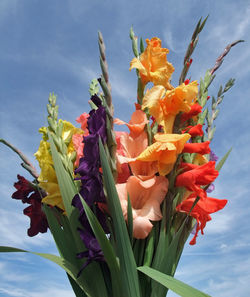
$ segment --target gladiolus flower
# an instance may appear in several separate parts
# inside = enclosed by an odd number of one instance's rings
[[[169,52],[169,50],[161,47],[161,39],[155,37],[150,40],[146,39],[147,46],[144,52],[140,55],[139,59],[137,58],[132,59],[130,66],[130,70],[134,68],[138,69],[143,84],[145,85],[149,82],[151,82],[155,85],[161,85],[169,89],[173,89],[169,81],[174,70],[173,65],[167,61],[166,56]]]
[[[184,187],[188,190],[192,192],[195,192],[198,197],[203,198],[207,195],[206,194],[204,190],[200,188],[200,186],[204,186],[209,184],[213,182],[217,177],[219,173],[215,168],[215,162],[213,161],[209,161],[209,162],[205,164],[200,166],[198,165],[187,163],[182,163],[180,167],[184,169],[184,172],[177,176],[175,184],[178,187]]]
[[[164,177],[159,176],[155,176],[151,179],[144,181],[141,180],[135,176],[130,176],[127,183],[119,184],[116,185],[117,190],[121,204],[122,209],[125,220],[127,220],[127,199],[128,194],[131,202],[133,219],[133,236],[138,239],[143,239],[147,237],[151,230],[153,226],[150,221],[158,221],[162,219],[162,215],[161,211],[160,206],[166,195],[168,190],[168,180]]]
[[[41,172],[38,179],[40,186],[47,192],[47,196],[43,198],[42,202],[54,206],[58,206],[60,209],[65,210],[60,192],[59,186],[58,184],[56,174],[53,165],[52,157],[50,153],[50,145],[46,140],[42,140],[39,147],[38,151],[34,154],[39,163],[40,169],[41,167]],[[73,126],[70,122],[62,121],[63,125],[62,135],[62,139],[68,144],[67,149],[67,153],[69,156],[75,152],[75,150],[72,139],[73,134],[83,134],[82,130]],[[46,129],[42,129],[42,134],[46,133]]]
[[[117,154],[117,160],[118,166],[121,165],[129,163],[130,168],[133,174],[137,176],[140,176],[141,179],[145,179],[150,178],[157,172],[157,170],[155,162],[144,162],[144,160],[138,160],[138,156],[147,148],[148,143],[148,139],[146,133],[143,131],[138,137],[134,138],[133,138],[129,135],[126,133],[122,134],[120,138],[120,143],[123,149],[123,150],[122,154]]]
[[[198,232],[201,231],[202,236],[205,232],[203,231],[205,227],[207,222],[211,220],[211,218],[210,214],[218,211],[222,209],[223,209],[227,202],[228,201],[224,199],[222,200],[209,197],[204,198],[206,199],[200,199],[194,207],[189,215],[196,219],[197,222],[195,235],[194,236],[192,240],[190,241],[190,245],[194,245],[196,243],[196,239],[198,235]],[[197,195],[192,193],[189,197],[176,207],[176,210],[182,212],[189,213],[195,201]]]
[[[169,173],[172,169],[176,161],[177,157],[182,151],[185,143],[190,137],[190,135],[186,133],[184,134],[164,134],[158,133],[154,136],[155,142],[144,150],[137,158],[139,160],[148,162],[152,162],[157,161],[159,174],[164,176]]]
[[[176,88],[165,92],[165,88],[162,86],[155,86],[149,90],[146,94],[143,99],[142,109],[148,108],[150,113],[156,120],[158,124],[164,126],[165,133],[172,133],[173,126],[176,115],[180,112],[189,112],[196,99],[198,92],[198,84],[196,80],[187,85],[184,83]]]
[[[202,127],[204,127],[200,124],[198,124],[194,126],[190,126],[186,127],[183,131],[182,129],[183,134],[184,132],[188,132],[191,136],[192,137],[199,136],[203,136],[204,133],[203,132]]]
[[[76,160],[74,164],[75,167],[78,167],[79,165],[79,161],[81,157],[82,159],[83,155],[84,144],[83,141],[83,135],[81,134],[75,134],[72,136],[72,140],[74,147],[75,150],[77,155]]]
[[[198,103],[194,103],[196,104],[191,105],[191,109],[187,112],[183,113],[181,116],[181,121],[184,122],[195,116],[197,116],[200,112],[201,114],[202,108]]]
[[[121,164],[118,160],[118,156],[125,156],[125,153],[122,145],[120,140],[122,135],[128,134],[125,132],[119,132],[115,131],[116,143],[117,143],[116,152],[116,158],[117,174],[117,178],[116,182],[118,183],[122,183],[126,182],[129,176],[131,175],[128,163],[123,163]]]
[[[34,188],[32,184],[22,176],[18,175],[18,182],[15,183],[14,186],[17,190],[17,191],[13,193],[12,198],[20,200],[24,203],[31,204],[23,210],[24,215],[27,215],[30,219],[30,227],[27,231],[28,236],[33,237],[39,233],[43,233],[47,232],[48,224],[46,216],[43,212],[41,207],[42,205],[41,201],[42,199],[41,195],[36,188]]]
[[[84,112],[84,113],[79,116],[76,120],[77,122],[81,124],[81,128],[84,132],[84,135],[88,135],[87,123],[88,117],[89,119],[89,114],[88,114]]]
[[[218,157],[212,150],[210,153],[209,159],[210,161],[214,161],[217,162],[218,161]]]
[[[119,119],[115,119],[114,122],[114,124],[120,125],[124,125],[124,124],[129,128],[130,132],[130,136],[133,138],[135,138],[140,135],[143,131],[145,126],[148,122],[146,115],[143,111],[139,110],[136,110],[136,111],[132,113],[131,120],[127,123]]]
[[[183,153],[196,153],[204,155],[205,154],[210,154],[211,148],[210,150],[210,146],[209,148],[210,141],[204,141],[206,142],[198,143],[186,143],[184,146]]]

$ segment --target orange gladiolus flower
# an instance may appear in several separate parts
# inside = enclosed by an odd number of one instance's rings
[[[211,141],[204,141],[206,142],[198,143],[186,143],[184,146],[183,153],[198,153],[203,155],[205,154],[209,154],[211,150],[209,146],[210,142]]]
[[[163,176],[169,173],[172,169],[176,161],[177,157],[182,151],[185,143],[190,138],[190,134],[164,134],[158,133],[154,136],[155,142],[144,150],[137,158],[139,160],[148,162],[152,162],[157,161],[159,174]]]
[[[166,195],[168,190],[168,181],[165,177],[155,176],[149,180],[143,181],[135,176],[130,176],[127,183],[120,184],[116,184],[116,186],[125,220],[127,220],[127,199],[128,194],[131,202],[133,219],[133,236],[138,239],[143,239],[147,237],[151,230],[153,226],[150,221],[158,221],[162,219],[162,215],[161,211],[160,206]]]
[[[142,109],[148,108],[150,113],[156,120],[158,124],[164,126],[165,133],[172,133],[173,126],[176,115],[180,112],[189,112],[196,99],[198,92],[198,84],[196,80],[187,85],[182,84],[176,88],[165,92],[165,88],[162,86],[155,86],[149,90],[146,94],[143,99]]]
[[[228,201],[224,199],[222,200],[209,197],[204,198],[206,199],[200,199],[197,203],[193,209],[190,214],[192,217],[196,219],[197,223],[196,230],[195,234],[193,238],[190,242],[191,245],[194,245],[196,243],[196,239],[198,235],[198,232],[201,231],[202,236],[205,232],[203,231],[205,227],[207,222],[211,220],[211,218],[210,214],[218,211],[222,209],[223,209],[227,202]],[[189,213],[189,212],[195,201],[197,195],[194,193],[189,196],[189,197],[176,207],[176,210],[182,212]]]
[[[169,50],[161,47],[161,39],[155,37],[150,40],[146,39],[147,46],[144,52],[140,55],[139,59],[137,58],[132,59],[130,66],[130,70],[134,68],[138,69],[139,71],[142,82],[145,86],[148,82],[152,82],[155,85],[161,85],[168,89],[172,89],[173,88],[169,82],[170,77],[174,71],[173,65],[167,61],[166,56],[169,52]]]

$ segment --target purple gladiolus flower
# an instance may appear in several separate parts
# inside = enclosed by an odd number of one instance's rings
[[[92,110],[89,114],[90,116],[88,120],[88,129],[90,134],[94,134],[99,135],[104,143],[105,143],[107,138],[106,129],[106,112],[104,107],[102,106],[101,106],[96,110]]]
[[[218,157],[211,149],[209,160],[211,161],[215,161],[215,163],[218,159]]]
[[[213,190],[214,192],[215,186],[214,184],[210,184],[206,191],[207,193],[211,193]]]
[[[81,238],[85,245],[87,249],[88,250],[77,254],[77,258],[81,259],[82,258],[87,258],[86,262],[83,265],[77,275],[77,277],[79,277],[84,268],[93,261],[105,261],[103,253],[97,240],[92,233],[91,231],[91,233],[85,230],[83,231],[82,229],[78,229]]]
[[[91,110],[87,123],[88,127],[89,135],[84,138],[84,156],[80,159],[79,166],[74,172],[80,175],[77,179],[81,180],[81,185],[80,194],[94,213],[106,233],[108,231],[105,215],[98,206],[99,202],[104,203],[106,202],[103,190],[102,177],[100,170],[101,165],[99,151],[99,137],[101,137],[102,142],[106,143],[107,139],[106,126],[106,112],[101,100],[97,95],[91,96],[91,101],[99,108]],[[79,195],[75,195],[72,201],[72,205],[78,208],[80,212],[79,220],[84,229],[78,229],[81,238],[88,250],[78,254],[78,258],[87,258],[87,260],[79,272],[78,276],[88,264],[93,261],[104,261],[103,254],[99,245],[93,233],[82,204]]]

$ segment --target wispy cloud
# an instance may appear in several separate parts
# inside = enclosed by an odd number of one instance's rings
[[[62,289],[55,286],[54,288],[49,288],[45,285],[46,289],[42,289],[38,291],[32,286],[32,290],[19,289],[14,286],[5,286],[1,288],[0,289],[0,294],[6,294],[3,296],[23,297],[42,297],[46,296],[61,297],[73,297],[75,296],[72,290],[66,289]]]
[[[8,211],[0,208],[1,225],[0,223],[1,245],[12,246],[22,248],[26,248],[32,246],[40,247],[47,246],[52,242],[52,238],[49,232],[45,234],[39,234],[35,237],[28,237],[26,231],[29,227],[29,218],[21,213],[18,213],[14,211]]]

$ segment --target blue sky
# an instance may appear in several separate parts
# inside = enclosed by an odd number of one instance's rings
[[[129,72],[129,63],[133,56],[129,35],[130,26],[133,25],[136,34],[144,39],[156,36],[162,39],[164,47],[171,49],[167,59],[176,67],[172,82],[176,86],[182,66],[183,57],[195,25],[200,17],[210,15],[207,24],[200,36],[199,43],[193,56],[193,62],[189,75],[194,79],[199,79],[211,67],[226,45],[237,39],[247,40],[233,48],[218,71],[213,85],[210,89],[209,95],[216,95],[220,84],[225,84],[230,77],[237,79],[234,88],[227,93],[220,109],[220,114],[216,122],[217,130],[211,147],[221,157],[232,146],[233,150],[216,183],[216,189],[211,196],[229,200],[228,204],[224,210],[212,216],[213,220],[207,224],[204,236],[199,235],[196,246],[186,246],[177,272],[176,277],[216,297],[242,297],[248,295],[250,278],[250,229],[249,225],[250,151],[249,118],[250,106],[250,52],[249,41],[250,19],[250,3],[246,0],[235,1],[231,0],[211,1],[188,0],[184,1],[145,1],[137,0],[128,2],[111,0],[102,1],[66,0],[40,1],[0,0],[0,79],[1,83],[0,94],[1,107],[0,112],[0,137],[4,138],[22,150],[38,168],[33,155],[40,143],[39,127],[46,125],[46,107],[48,94],[54,91],[58,96],[60,117],[75,124],[75,118],[83,112],[88,112],[88,85],[91,79],[98,77],[100,73],[97,34],[98,30],[102,31],[105,41],[116,116],[124,120],[128,120],[136,98],[136,79],[134,71]],[[51,296],[58,297],[73,296],[64,272],[49,262],[30,255],[12,254],[0,256],[0,296],[30,297]],[[49,233],[32,238],[26,237],[26,231],[29,226],[29,219],[22,214],[23,204],[10,198],[14,190],[12,185],[16,180],[16,174],[20,174],[29,177],[20,166],[18,157],[1,144],[0,149],[1,166],[0,175],[0,245],[9,245],[34,251],[56,253],[56,249]]]

